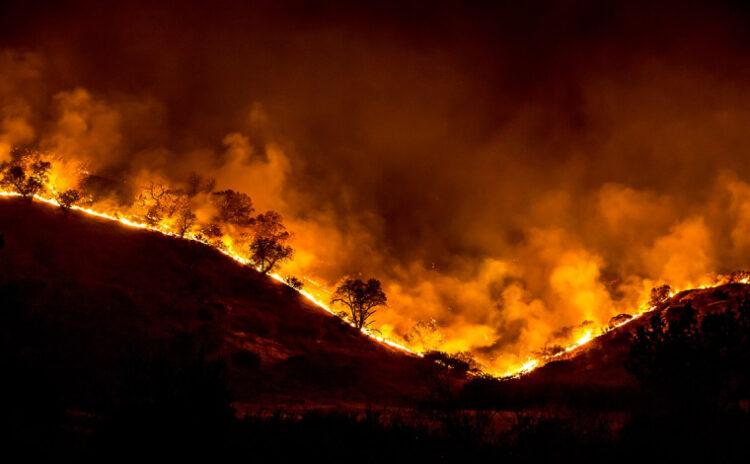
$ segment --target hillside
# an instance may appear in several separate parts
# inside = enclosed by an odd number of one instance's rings
[[[637,330],[648,325],[652,316],[657,312],[666,320],[678,317],[683,309],[689,306],[695,311],[698,321],[711,314],[720,314],[750,299],[750,285],[742,283],[729,283],[708,288],[683,291],[666,300],[655,310],[601,335],[582,347],[519,378],[485,385],[471,387],[466,391],[472,402],[482,403],[484,398],[491,398],[490,403],[515,408],[523,405],[555,403],[574,404],[587,407],[601,407],[619,409],[631,408],[631,401],[642,393],[639,383],[625,368]]]
[[[648,324],[652,312],[604,334],[564,359],[550,363],[526,376],[526,381],[533,383],[551,382],[555,383],[612,386],[633,386],[633,380],[623,366],[629,351],[632,337],[638,328]],[[730,304],[738,302],[750,297],[750,285],[737,283],[721,285],[716,287],[683,291],[664,302],[658,310],[666,318],[670,312],[679,310],[689,304],[696,310],[699,318],[706,314],[725,311]]]
[[[685,388],[694,371],[667,382],[667,389],[649,401],[624,366],[632,345],[632,334],[651,319],[647,315],[602,335],[578,350],[517,379],[501,381],[481,376],[468,380],[438,366],[376,342],[312,304],[291,289],[199,243],[181,240],[75,213],[66,216],[56,207],[3,198],[0,202],[0,231],[5,237],[0,262],[0,445],[27,454],[32,461],[129,462],[147,456],[189,462],[247,459],[274,462],[299,460],[391,462],[401,460],[447,462],[549,461],[560,456],[572,456],[579,462],[615,456],[631,461],[657,445],[672,457],[675,449],[694,454],[685,442],[708,449],[746,450],[747,414],[746,343],[740,361],[729,363],[729,385],[738,379],[738,391],[718,389],[722,405],[738,405],[727,414],[695,406],[708,390]],[[732,284],[683,292],[665,301],[658,310],[670,319],[689,303],[699,318],[734,307],[750,298],[750,285]]]
[[[221,360],[222,374],[228,380],[230,400],[238,413],[246,410],[303,409],[332,406],[362,408],[369,404],[388,405],[412,404],[427,394],[422,375],[424,364],[420,359],[378,344],[315,306],[289,288],[231,260],[215,250],[198,243],[176,239],[71,212],[68,216],[51,206],[5,198],[0,201],[0,230],[6,241],[0,256],[0,277],[8,350],[18,351],[13,359],[34,369],[34,362],[52,369],[54,382],[71,406],[84,411],[112,401],[118,390],[130,387],[131,372],[147,365],[147,372],[158,371],[161,364],[176,365],[175,372],[199,362],[207,366]]]

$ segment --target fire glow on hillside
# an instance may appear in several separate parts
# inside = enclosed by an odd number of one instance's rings
[[[211,247],[209,242],[205,241],[197,234],[190,233],[181,236],[170,229],[167,223],[151,225],[124,216],[118,212],[108,213],[72,204],[71,209],[86,215],[114,222],[124,226],[151,231],[175,238],[197,241]],[[518,367],[510,369],[502,374],[503,378],[525,374],[541,366],[545,362],[563,354],[569,353],[591,341],[592,337],[592,331],[588,331],[573,344],[567,347],[561,352],[546,358],[531,358]],[[378,342],[407,353],[421,356],[421,353],[414,351],[406,346],[383,337],[363,327],[360,332]],[[294,289],[309,301],[335,317],[341,317],[318,297],[303,289]],[[251,265],[250,261],[243,255],[231,248],[223,247],[213,247],[218,251],[242,265]],[[59,207],[60,203],[57,199],[36,194],[32,198],[37,201],[49,205]],[[12,191],[0,190],[0,197],[21,198],[22,194]],[[284,278],[276,273],[268,273],[269,277],[283,284],[288,285]],[[51,192],[57,191],[53,185],[46,185],[47,190]]]
[[[85,215],[117,223],[124,226],[151,231],[177,239],[190,240],[213,246],[197,233],[191,233],[180,235],[170,228],[168,223],[163,223],[151,225],[126,216],[117,212],[102,212],[95,209],[74,205],[70,208]],[[598,336],[593,328],[587,330],[571,344],[552,354],[529,357],[525,362],[500,372],[486,372],[492,375],[504,377],[515,377],[526,374],[542,366],[548,362],[565,356],[583,347]],[[422,353],[415,351],[403,344],[388,339],[366,328],[362,328],[360,332],[376,341],[392,348],[421,357]],[[335,317],[341,316],[323,302],[320,295],[315,295],[307,290],[295,288],[295,290],[312,303]],[[241,253],[229,247],[213,247],[218,251],[242,265],[252,265],[250,261]],[[626,325],[656,308],[652,306],[643,306],[627,319],[609,326],[607,331]],[[51,206],[60,207],[60,201],[53,197],[35,194],[32,199]],[[728,282],[728,277],[721,276],[713,281],[700,284],[691,288],[707,288],[724,284]],[[19,193],[6,190],[0,190],[0,197],[11,198],[23,197]],[[285,285],[290,285],[279,273],[268,273],[269,277]],[[683,290],[670,289],[669,298]],[[750,277],[744,277],[736,282],[750,283]],[[56,192],[52,184],[46,186],[47,191]],[[321,295],[329,294],[322,289]],[[604,328],[596,328],[603,333]]]

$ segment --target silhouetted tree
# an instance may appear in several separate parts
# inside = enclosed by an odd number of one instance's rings
[[[221,246],[221,239],[223,235],[223,232],[220,226],[216,223],[210,223],[201,225],[197,234],[196,235],[196,239],[212,245],[213,246]]]
[[[296,290],[300,290],[304,287],[304,283],[301,280],[294,276],[287,276],[285,279],[286,284],[295,289]]]
[[[257,216],[254,221],[253,228],[253,239],[250,245],[250,258],[252,263],[264,273],[268,273],[280,262],[289,259],[293,256],[293,248],[285,243],[292,237],[284,225],[282,216],[278,212],[272,211],[268,211]]]
[[[42,189],[48,181],[48,173],[51,168],[51,163],[40,160],[32,161],[26,168],[21,161],[5,164],[3,171],[2,184],[11,187],[25,198],[29,200]]]
[[[434,362],[462,374],[469,373],[478,373],[480,370],[479,365],[468,352],[460,352],[451,354],[440,351],[429,351],[424,354],[424,359]]]
[[[353,324],[358,328],[368,327],[372,323],[371,318],[376,312],[375,307],[387,305],[387,298],[379,280],[370,278],[366,283],[360,279],[347,279],[337,288],[331,301],[331,304],[340,303],[347,307]]]
[[[149,207],[144,216],[143,219],[148,225],[152,226],[156,226],[161,221],[163,217],[161,212],[157,205]]]
[[[274,238],[266,238],[260,237],[253,240],[250,246],[250,261],[257,267],[259,271],[265,274],[269,272],[280,262],[292,258],[293,254],[293,250],[291,246],[286,245]]]
[[[79,191],[75,189],[69,189],[57,195],[57,200],[60,207],[65,214],[67,214],[73,205],[79,202],[81,198]]]
[[[216,220],[218,221],[243,227],[248,227],[254,224],[254,219],[252,216],[254,209],[251,198],[247,195],[233,190],[223,190],[212,194],[218,210]]]
[[[665,284],[658,287],[652,288],[650,294],[650,306],[658,306],[665,301],[670,297],[671,289],[669,285]]]
[[[170,190],[166,196],[162,199],[161,205],[166,217],[170,218],[177,214],[190,208],[190,202],[186,193],[181,190]]]
[[[215,223],[209,223],[201,228],[201,234],[202,234],[209,239],[215,239],[220,238],[223,234],[221,229],[219,225]]]
[[[283,223],[283,218],[280,213],[271,210],[258,215],[255,219],[253,229],[254,237],[269,238],[273,238],[280,242],[288,240],[291,236]]]
[[[172,189],[163,184],[152,182],[143,189],[138,198],[141,204],[146,210],[144,217],[145,222],[151,226],[155,226],[165,218],[171,218],[179,212],[189,208],[190,204],[188,196],[184,191]]]
[[[185,234],[192,229],[195,224],[197,216],[191,210],[186,208],[182,210],[178,213],[177,219],[175,224],[177,233],[180,237],[184,237]]]

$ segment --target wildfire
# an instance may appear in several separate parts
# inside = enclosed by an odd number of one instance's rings
[[[151,225],[119,212],[109,213],[73,204],[70,209],[86,215],[118,223],[124,226],[150,231],[174,238],[198,242],[215,249],[231,259],[243,265],[251,265],[250,261],[234,249],[234,242],[228,237],[222,237],[221,246],[208,241],[204,236],[191,232],[180,235],[172,230],[173,225],[163,222]],[[608,331],[628,324],[655,309],[655,306],[644,304],[627,319],[599,329],[598,335],[595,328],[590,328],[578,335],[574,342],[551,355],[530,357],[523,362],[505,371],[500,377],[518,377],[529,373],[551,361],[568,355],[585,346]],[[324,296],[328,293],[323,286],[311,279],[305,279],[317,288],[316,293],[293,287],[278,273],[268,273],[269,277],[282,284],[289,286],[309,301],[331,315],[342,319],[353,327],[352,322],[342,318],[324,302]],[[402,352],[421,357],[422,353],[380,335],[367,328],[359,330],[366,336],[377,342]],[[47,185],[47,190],[54,195],[50,197],[38,194],[33,195],[33,199],[41,203],[56,207],[60,206],[54,186]],[[713,287],[728,282],[727,277],[720,277],[686,286],[684,288],[699,289]],[[22,195],[13,191],[1,190],[0,197],[21,197]],[[672,297],[684,289],[672,289],[668,296]],[[737,282],[748,283],[750,277]]]

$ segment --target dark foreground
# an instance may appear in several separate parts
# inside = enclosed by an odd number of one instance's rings
[[[17,453],[27,462],[70,461],[126,462],[132,460],[286,462],[441,462],[636,461],[703,459],[714,462],[745,461],[750,454],[750,292],[744,283],[685,293],[663,302],[657,312],[602,338],[586,352],[548,366],[521,380],[501,381],[483,377],[466,378],[456,372],[380,347],[307,305],[285,289],[205,248],[76,216],[63,217],[54,210],[13,202],[0,204],[0,226],[6,238],[0,254],[0,441],[4,454]]]

